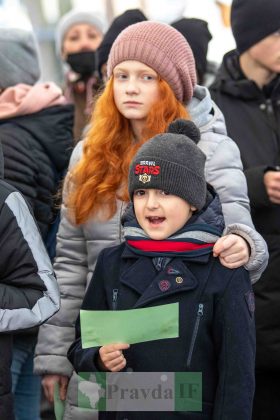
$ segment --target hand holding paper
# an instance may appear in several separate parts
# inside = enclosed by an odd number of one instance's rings
[[[108,370],[112,372],[118,372],[123,369],[126,365],[126,360],[123,354],[122,350],[128,349],[129,348],[129,344],[117,343],[119,344],[113,344],[102,346],[99,351],[99,355],[100,359],[101,362],[104,367],[104,370]]]

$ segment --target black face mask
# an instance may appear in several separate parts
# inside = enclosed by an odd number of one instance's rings
[[[81,74],[82,77],[84,77],[92,75],[98,67],[97,52],[95,51],[82,51],[84,52],[73,53],[68,55],[66,60],[69,65],[74,72]]]

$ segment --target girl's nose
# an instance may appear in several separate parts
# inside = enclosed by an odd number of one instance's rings
[[[130,94],[134,93],[138,93],[139,91],[138,84],[137,86],[137,81],[132,78],[128,79],[126,87],[126,93]]]

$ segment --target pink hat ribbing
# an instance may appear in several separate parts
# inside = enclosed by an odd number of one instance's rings
[[[152,68],[170,85],[176,97],[182,102],[188,102],[193,95],[193,89],[196,83],[196,74],[195,63],[192,51],[187,41],[178,31],[167,24],[156,22],[147,21],[134,24],[129,26],[120,33],[113,44],[108,58],[107,67],[108,78],[112,75],[114,67],[120,63],[127,60],[134,60],[139,61]]]

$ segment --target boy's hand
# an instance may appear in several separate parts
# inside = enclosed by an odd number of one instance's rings
[[[118,344],[114,344],[106,345],[100,348],[99,351],[99,356],[101,363],[101,365],[103,365],[105,369],[103,370],[108,370],[112,372],[117,372],[123,369],[126,365],[126,360],[123,355],[122,350],[128,349],[130,347],[129,344],[119,343]]]
[[[219,238],[215,244],[213,249],[213,253],[214,257],[219,257],[221,264],[228,268],[237,268],[246,264],[249,260],[250,254],[250,250],[249,246],[245,240],[240,236],[234,234],[230,234],[223,237]]]

